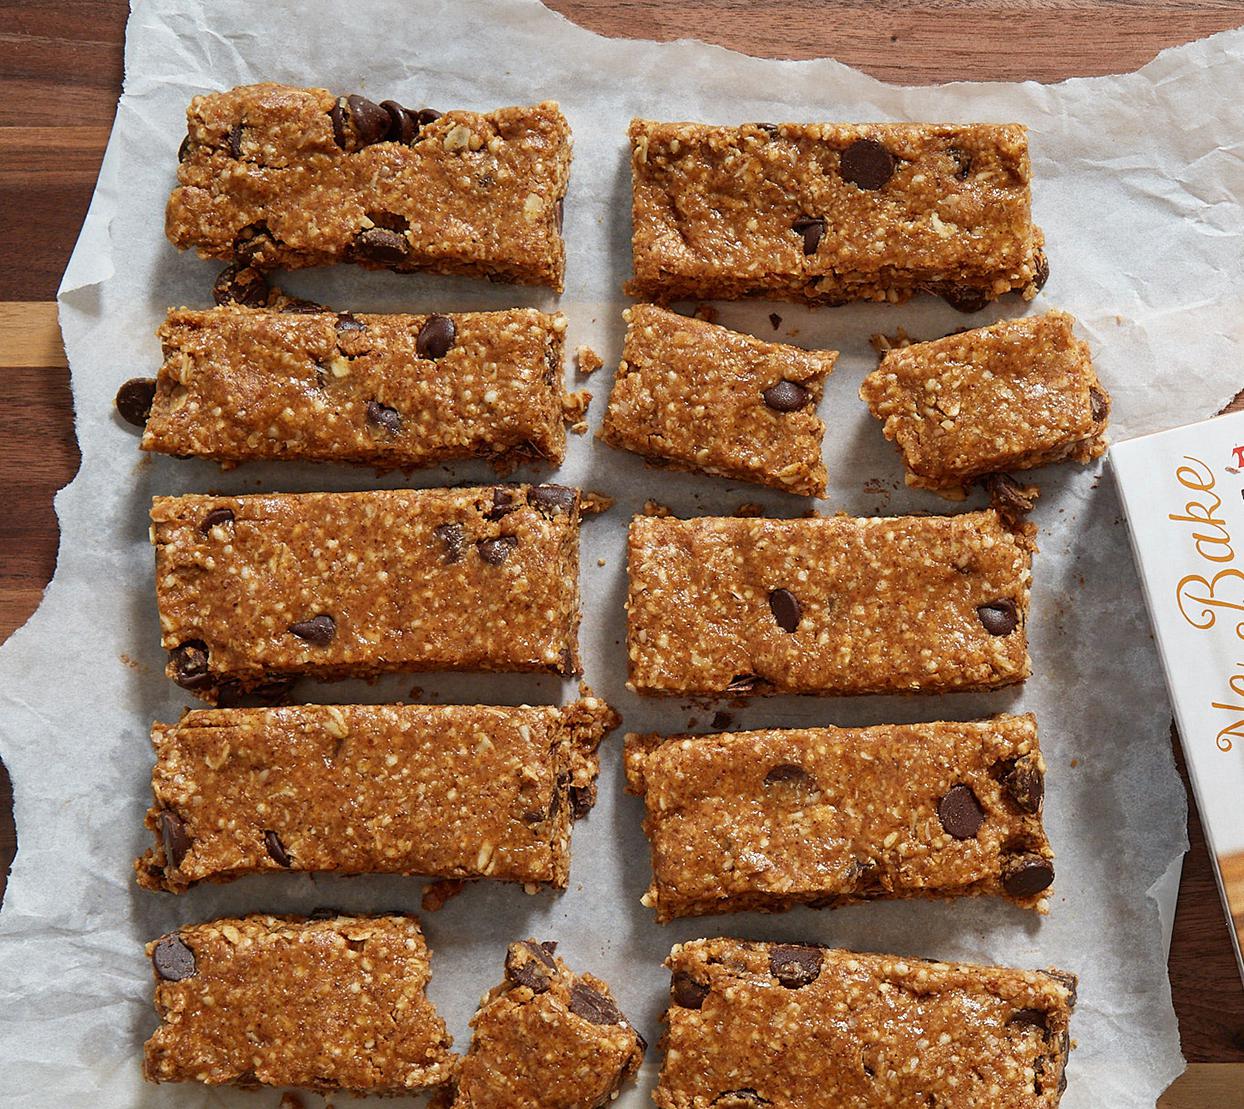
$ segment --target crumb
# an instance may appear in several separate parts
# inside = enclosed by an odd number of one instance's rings
[[[603,558],[598,558],[597,563],[598,567],[604,567],[606,564],[606,560]]]
[[[694,311],[694,317],[713,324],[715,324],[719,318],[719,313],[717,309],[710,305],[706,304],[698,304]]]
[[[719,710],[714,715],[711,722],[711,726],[716,729],[723,729],[729,727],[734,721],[734,716],[730,713],[725,711]]]
[[[425,912],[438,912],[446,903],[461,892],[465,885],[465,879],[441,879],[430,883],[424,889],[421,900],[421,906]]]
[[[584,344],[576,348],[575,356],[577,371],[581,376],[589,376],[603,366],[603,359],[592,349]]]
[[[870,336],[870,344],[877,353],[883,355],[890,350],[904,348],[913,344],[908,334],[903,328],[899,327],[893,337],[878,333]]]
[[[597,491],[588,491],[581,496],[580,503],[580,513],[584,516],[598,515],[607,511],[615,505],[615,499]]]
[[[765,516],[765,510],[763,506],[755,502],[744,502],[737,507],[734,513],[735,517],[748,518],[756,518]]]
[[[1078,767],[1080,761],[1077,757],[1070,760],[1070,767],[1074,769]]]
[[[129,669],[135,671],[140,671],[144,668],[141,663],[134,659],[126,653],[121,653],[119,658],[123,665]]]
[[[659,517],[668,517],[672,516],[672,510],[667,506],[652,499],[649,499],[644,502],[643,509],[643,515]]]
[[[582,435],[586,433],[588,429],[588,424],[585,422],[578,422],[570,426],[570,431],[576,435]]]
[[[563,418],[564,422],[572,425],[570,429],[578,434],[583,433],[576,430],[581,424],[586,431],[585,419],[593,394],[583,390],[571,393],[564,394],[562,402]]]
[[[771,325],[775,331],[779,329],[783,321],[781,316],[775,312],[769,314],[768,318]]]

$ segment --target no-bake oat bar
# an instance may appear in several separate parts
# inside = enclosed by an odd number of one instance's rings
[[[577,672],[579,491],[555,485],[515,486],[331,493],[156,497],[151,512],[162,645],[171,652],[167,675],[208,701],[239,691],[270,688],[274,682],[305,674],[325,680],[403,670],[468,670]]]
[[[966,312],[1013,290],[1030,300],[1048,276],[1041,232],[1031,222],[1027,136],[1021,125],[751,123],[733,127],[635,120],[631,123],[634,277],[626,291],[649,299],[765,297],[822,304],[862,300],[901,302],[920,290],[938,294]]]
[[[323,1092],[348,1091],[364,1094],[412,1094],[436,1088],[452,1078],[456,1063],[444,1025],[424,992],[430,976],[428,948],[416,919],[399,915],[318,919],[256,915],[184,927],[147,945],[156,983],[155,1004],[161,1023],[144,1048],[144,1076],[151,1081],[262,1086],[299,1086]]]
[[[202,880],[226,881],[247,874],[281,870],[416,874],[447,879],[487,878],[522,883],[533,892],[541,885],[567,886],[572,819],[587,813],[595,799],[598,743],[619,719],[604,702],[590,696],[564,707],[456,705],[306,705],[190,711],[176,725],[156,724],[151,735],[157,757],[152,776],[153,804],[145,820],[157,843],[134,864],[142,886],[179,892]]]
[[[628,325],[622,358],[600,435],[610,445],[640,454],[654,462],[767,485],[807,496],[824,496],[827,477],[820,451],[825,427],[816,413],[825,379],[834,367],[838,352],[808,350],[765,341],[653,305],[641,304],[626,310]]]
[[[557,944],[528,940],[508,946],[504,981],[485,997],[472,1021],[472,1043],[458,1070],[455,1087],[444,1090],[432,1109],[595,1109],[609,1104],[640,1066],[646,1047],[644,1040],[620,1012],[606,983],[590,974],[576,975],[554,953]]]
[[[168,201],[166,235],[177,247],[256,270],[352,262],[371,268],[473,275],[562,289],[565,255],[559,226],[571,159],[570,128],[554,102],[487,112],[410,110],[391,100],[377,104],[363,97],[264,83],[194,97],[187,112],[188,133],[179,153],[178,184]]]
[[[1044,769],[1034,717],[1029,714],[975,722],[749,731],[694,735],[627,735],[626,745],[627,790],[646,798],[645,830],[651,845],[653,880],[643,899],[662,923],[677,917],[746,910],[781,911],[800,904],[831,907],[877,898],[994,895],[1045,912],[1054,874],[1051,850],[1041,821]]]
[[[802,945],[753,943],[721,937],[676,945],[666,964],[673,973],[665,1039],[666,1057],[654,1099],[660,1109],[806,1109],[813,1106],[866,1109],[882,1105],[968,1107],[983,1109],[1052,1109],[1060,1103],[1070,1045],[1069,1024],[1076,997],[1076,976],[1057,970],[1037,971],[939,962]]]
[[[635,517],[629,531],[628,650],[631,688],[643,694],[747,694],[771,692],[828,694],[925,693],[991,689],[1024,680],[1030,672],[1025,633],[1034,529],[1009,524],[991,509],[952,516],[852,518],[843,516],[796,519]]]
[[[207,310],[173,309],[159,331],[165,356],[141,444],[145,450],[233,463],[264,459],[354,462],[387,469],[421,467],[452,459],[484,457],[504,471],[533,458],[561,464],[565,451],[562,356],[566,317],[530,309],[428,316],[279,311],[228,306]]]
[[[884,435],[898,445],[907,472],[906,483],[955,497],[976,479],[1008,470],[1030,468],[1068,459],[1086,463],[1106,451],[1105,432],[1111,401],[1094,372],[1088,345],[1074,336],[1072,316],[1055,310],[1044,315],[1005,321],[932,341],[898,346],[885,352],[878,369],[865,378],[859,391],[874,416],[884,422]]]

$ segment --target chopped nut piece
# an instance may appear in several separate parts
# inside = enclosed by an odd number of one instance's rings
[[[593,349],[585,345],[578,346],[575,352],[577,371],[581,376],[589,376],[603,366],[603,360]]]

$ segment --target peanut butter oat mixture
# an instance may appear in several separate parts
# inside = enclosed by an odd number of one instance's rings
[[[827,476],[820,452],[825,428],[816,412],[825,381],[837,360],[837,351],[812,351],[765,341],[655,306],[640,304],[625,311],[628,328],[621,362],[600,435],[605,442],[663,464],[754,482],[809,496],[825,495]]]
[[[1016,319],[922,343],[900,346],[886,352],[877,370],[864,379],[859,391],[874,416],[884,422],[884,436],[897,443],[907,472],[906,483],[955,497],[976,479],[1005,470],[1026,469],[1068,459],[1085,463],[1103,454],[1110,399],[1094,372],[1088,345],[1074,336],[1072,316],[1056,310],[1041,316]]]
[[[874,1109],[878,1106],[932,1106],[962,1109],[1051,1109],[1060,1102],[1069,1047],[1069,1017],[1075,1002],[1076,978],[1063,972],[935,962],[801,945],[765,944],[722,938],[675,945],[667,964],[672,974],[665,1061],[654,1100],[661,1109],[811,1109]]]
[[[371,268],[487,276],[562,289],[564,267],[560,214],[571,162],[571,130],[554,102],[489,112],[410,110],[390,100],[378,105],[360,96],[338,97],[323,89],[301,89],[265,83],[195,97],[187,112],[188,133],[166,215],[167,237],[179,248],[261,270],[352,262]]]
[[[1031,222],[1027,132],[1021,125],[879,124],[747,124],[731,127],[635,120],[631,122],[634,279],[626,285],[630,295],[658,299],[756,296],[824,304],[861,300],[902,302],[918,291],[932,292],[968,312],[1012,290],[1031,300],[1048,276],[1041,233]]]
[[[631,688],[643,694],[739,694],[774,692],[837,694],[941,692],[991,689],[1024,680],[1030,672],[1025,633],[1033,545],[1031,527],[1010,527],[993,509],[945,517],[809,518],[802,519],[634,517],[629,534],[628,656]]]
[[[156,982],[155,1004],[161,1023],[144,1048],[144,1074],[150,1081],[302,1087],[328,1093],[340,1090],[376,1094],[411,1094],[435,1088],[452,1078],[457,1063],[445,1025],[424,993],[430,976],[429,952],[416,918],[404,916],[336,917],[322,920],[256,915],[189,926],[146,945]]]
[[[207,700],[301,674],[329,680],[401,670],[479,670],[577,672],[579,492],[556,485],[350,492],[237,496],[155,497],[151,515],[162,645],[171,652],[167,675]]]
[[[1052,854],[1041,820],[1044,771],[1034,716],[1028,714],[975,722],[749,731],[702,735],[627,735],[625,744],[628,791],[646,798],[645,830],[652,846],[653,880],[643,900],[663,923],[676,917],[755,909],[779,911],[801,904],[828,907],[881,898],[995,895],[1045,913],[1053,875]]]
[[[157,843],[134,864],[140,885],[179,893],[201,880],[227,881],[246,874],[278,870],[414,874],[446,878],[485,878],[566,888],[572,821],[594,803],[600,739],[619,719],[605,703],[590,696],[564,708],[466,705],[343,705],[189,711],[176,725],[155,724],[152,737],[158,759],[151,775],[154,803],[146,819]]]
[[[556,944],[529,940],[509,945],[505,963],[505,980],[485,997],[472,1021],[472,1043],[458,1070],[456,1084],[433,1101],[433,1109],[596,1109],[609,1103],[640,1066],[647,1045],[618,1009],[607,984],[590,974],[574,975],[555,953]]]
[[[141,444],[145,450],[233,463],[269,459],[357,462],[385,469],[422,467],[452,459],[482,457],[504,472],[532,458],[560,464],[565,456],[562,373],[565,316],[530,309],[431,316],[286,312],[227,306],[204,311],[173,309],[159,331],[165,358]]]

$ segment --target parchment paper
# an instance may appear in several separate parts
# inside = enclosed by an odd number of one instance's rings
[[[265,877],[170,897],[136,889],[130,860],[145,847],[151,720],[174,720],[188,698],[163,678],[145,514],[153,493],[359,488],[404,483],[341,467],[253,466],[225,474],[204,463],[140,459],[134,433],[114,416],[111,397],[124,378],[155,373],[160,352],[153,334],[168,305],[208,305],[216,266],[176,253],[163,238],[161,218],[191,95],[264,78],[448,109],[559,99],[575,131],[575,160],[565,219],[570,254],[565,296],[457,279],[365,273],[350,267],[289,277],[285,287],[342,309],[422,311],[558,305],[571,317],[571,343],[590,342],[607,364],[590,382],[597,425],[622,337],[620,284],[629,269],[629,171],[624,127],[632,114],[695,120],[1021,120],[1031,128],[1036,216],[1046,232],[1053,277],[1030,313],[1057,306],[1075,313],[1113,398],[1116,439],[1205,416],[1243,385],[1242,169],[1244,33],[1234,32],[1167,52],[1137,74],[1056,84],[966,84],[914,89],[886,86],[833,62],[762,62],[691,42],[660,45],[599,39],[528,0],[478,2],[146,0],[135,5],[127,36],[125,89],[97,192],[61,291],[61,316],[72,373],[82,472],[56,499],[63,537],[56,576],[38,613],[0,654],[0,750],[14,780],[20,848],[0,920],[0,1104],[19,1106],[276,1105],[277,1095],[142,1086],[140,1045],[155,1025],[143,941],[184,922],[255,910],[418,908],[419,880]],[[600,805],[576,830],[570,890],[559,896],[477,884],[424,922],[434,953],[433,996],[462,1047],[478,996],[498,980],[504,942],[529,935],[557,939],[572,964],[602,975],[655,1046],[668,978],[660,964],[673,942],[710,933],[813,941],[917,955],[1075,969],[1082,977],[1066,1106],[1147,1106],[1182,1067],[1153,885],[1185,850],[1185,797],[1172,764],[1167,703],[1114,492],[1095,465],[1041,471],[1040,536],[1030,628],[1036,676],[1021,690],[945,698],[761,699],[735,715],[738,725],[853,724],[1036,710],[1049,767],[1046,820],[1058,857],[1057,894],[1047,920],[985,899],[710,918],[659,927],[638,901],[649,876],[639,801],[621,795],[620,733],[606,743]],[[945,501],[903,489],[899,459],[855,394],[873,360],[867,336],[902,326],[919,338],[1026,310],[1012,298],[969,320],[937,302],[810,311],[768,303],[720,305],[723,324],[844,353],[822,405],[832,494],[819,508],[860,514],[947,510]],[[583,560],[586,677],[638,730],[704,727],[713,713],[681,702],[644,702],[624,691],[624,527],[650,496],[685,514],[729,513],[746,500],[796,516],[804,501],[712,478],[663,474],[583,437],[557,478],[617,496],[617,508],[584,527]],[[299,686],[300,699],[381,701],[422,695],[441,701],[559,701],[574,691],[554,678],[422,675],[368,685]],[[411,485],[492,478],[486,466],[466,464],[418,474]]]

